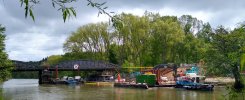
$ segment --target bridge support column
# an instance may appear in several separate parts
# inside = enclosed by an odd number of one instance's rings
[[[39,84],[42,84],[42,70],[39,70],[38,73],[39,80]]]

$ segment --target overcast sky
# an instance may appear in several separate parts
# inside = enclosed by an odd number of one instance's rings
[[[7,28],[5,34],[7,35],[6,44],[6,50],[8,54],[10,59],[14,60],[29,61],[36,61],[40,60],[45,57],[52,55],[60,54],[64,54],[62,46],[67,37],[80,26],[89,23],[93,23],[103,21],[108,21],[108,17],[104,15],[97,17],[98,10],[94,8],[86,6],[88,1],[84,0],[80,0],[81,2],[74,4],[77,12],[77,17],[69,19],[68,21],[64,23],[60,12],[53,8],[50,2],[52,0],[41,0],[40,4],[35,6],[34,13],[36,20],[34,23],[30,18],[25,19],[24,14],[24,8],[20,6],[19,0],[0,0],[0,23]],[[131,13],[138,15],[142,15],[146,10],[164,15],[172,15],[180,17],[181,15],[185,14],[191,15],[205,22],[209,22],[214,28],[219,25],[223,25],[226,27],[234,28],[237,24],[239,22],[245,21],[245,1],[241,0],[174,0],[97,0],[100,1],[107,1],[108,11],[112,11],[118,13],[124,12]]]

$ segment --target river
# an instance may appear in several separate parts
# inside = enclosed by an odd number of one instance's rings
[[[222,100],[224,99],[224,95],[226,92],[224,87],[216,87],[215,86],[214,91],[191,91],[182,89],[170,88],[151,88],[146,90],[144,89],[121,88],[117,88],[110,86],[103,86],[79,85],[75,86],[63,85],[39,85],[37,79],[12,79],[10,80],[5,82],[1,85],[0,83],[0,100]]]

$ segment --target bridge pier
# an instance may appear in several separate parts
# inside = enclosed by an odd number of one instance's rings
[[[39,80],[38,83],[41,84],[42,84],[42,70],[39,70],[38,73]]]

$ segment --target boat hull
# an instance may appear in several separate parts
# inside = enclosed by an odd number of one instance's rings
[[[213,91],[214,86],[209,84],[210,85],[190,85],[184,86],[182,87],[188,90],[200,90],[209,91]]]

